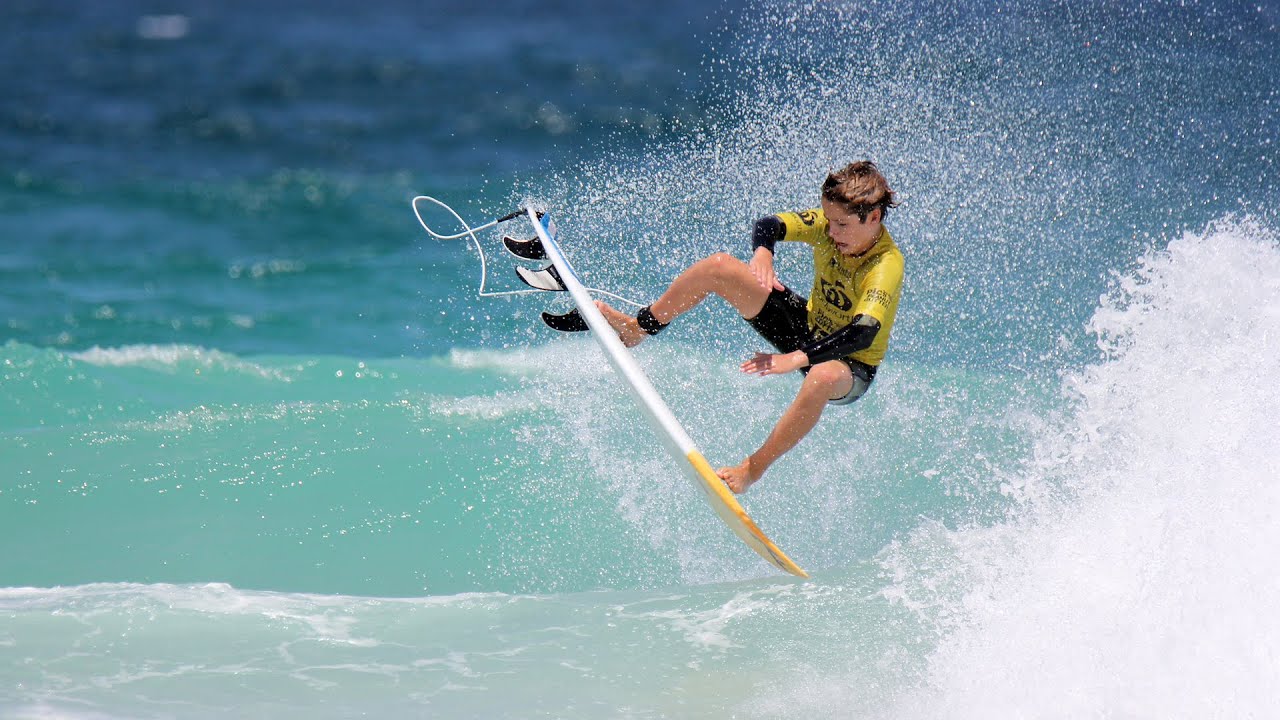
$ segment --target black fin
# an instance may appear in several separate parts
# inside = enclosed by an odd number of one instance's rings
[[[516,267],[516,274],[528,285],[539,290],[554,291],[565,291],[566,287],[553,264],[542,270],[532,271],[522,267]]]
[[[519,258],[531,260],[543,260],[548,258],[540,239],[536,236],[529,240],[518,240],[510,236],[504,235],[502,239],[504,245],[509,252]]]
[[[567,313],[560,315],[554,315],[544,311],[541,315],[544,322],[553,329],[563,332],[581,332],[589,330],[589,326],[576,308]]]

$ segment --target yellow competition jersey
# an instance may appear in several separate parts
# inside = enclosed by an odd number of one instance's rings
[[[808,321],[811,329],[821,336],[828,335],[850,324],[856,315],[863,314],[877,319],[881,326],[871,347],[848,356],[869,365],[878,366],[884,358],[899,302],[904,270],[904,257],[886,228],[871,249],[860,257],[848,257],[841,254],[827,234],[828,222],[821,208],[797,213],[781,213],[777,215],[787,228],[783,241],[804,242],[812,247],[815,273],[814,283],[808,301]]]

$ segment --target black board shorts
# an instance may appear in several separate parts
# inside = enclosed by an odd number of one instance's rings
[[[747,319],[748,324],[781,353],[793,352],[813,340],[815,336],[808,323],[807,299],[789,289],[779,290],[773,289],[757,317]],[[853,379],[853,387],[849,393],[840,398],[829,400],[830,405],[845,405],[854,402],[866,392],[875,376],[876,367],[848,357],[839,359],[849,366]],[[804,367],[801,371],[806,375],[811,367]]]

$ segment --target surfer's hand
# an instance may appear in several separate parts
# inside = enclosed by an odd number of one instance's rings
[[[798,351],[790,353],[782,354],[757,353],[749,360],[743,363],[739,368],[745,373],[761,376],[783,374],[795,371],[808,364],[808,358],[803,352]]]
[[[762,288],[783,291],[786,287],[778,280],[775,272],[773,260],[773,253],[766,248],[762,247],[756,249],[750,262],[749,267]]]

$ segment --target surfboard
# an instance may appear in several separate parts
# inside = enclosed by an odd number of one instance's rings
[[[789,558],[757,525],[714,471],[652,384],[649,378],[595,305],[590,295],[557,243],[555,227],[548,214],[539,214],[528,208],[528,217],[535,230],[543,252],[552,265],[542,273],[526,272],[520,275],[529,284],[542,290],[566,290],[576,306],[579,322],[583,321],[626,386],[666,450],[695,485],[718,516],[746,545],[779,570],[801,577],[808,577],[807,573]],[[533,249],[526,247],[521,257],[532,257]]]

